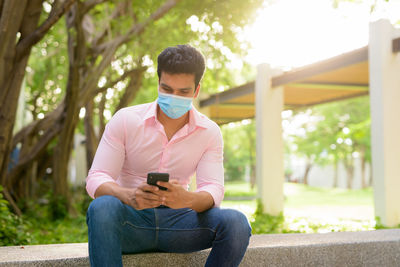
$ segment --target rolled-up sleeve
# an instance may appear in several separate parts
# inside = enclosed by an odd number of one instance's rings
[[[96,152],[93,162],[86,179],[86,189],[89,195],[93,198],[98,187],[102,184],[108,182],[115,182],[118,177],[119,177],[121,169],[125,159],[125,125],[123,115],[121,111],[118,111],[107,124],[104,132]]]
[[[202,156],[198,164],[196,172],[196,178],[197,188],[196,192],[205,191],[211,194],[214,200],[214,206],[216,207],[220,206],[224,196],[224,179],[223,156],[223,141],[222,137],[221,132],[218,126],[215,126],[211,140],[206,150]]]

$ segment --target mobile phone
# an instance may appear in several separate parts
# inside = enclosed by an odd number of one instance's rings
[[[150,185],[158,186],[160,189],[161,190],[167,190],[167,188],[157,185],[158,180],[159,181],[168,182],[169,180],[169,173],[162,173],[154,172],[152,173],[148,173],[147,178],[147,183]]]

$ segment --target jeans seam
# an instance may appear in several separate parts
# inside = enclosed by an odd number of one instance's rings
[[[191,231],[202,230],[206,230],[210,231],[214,233],[216,233],[216,230],[214,230],[210,228],[198,228],[186,229],[182,229],[166,228],[157,228],[158,230],[163,231]]]
[[[217,231],[210,228],[200,228],[184,229],[166,228],[162,228],[158,227],[157,216],[155,213],[156,221],[156,226],[154,227],[146,227],[138,226],[128,221],[124,221],[122,225],[128,225],[132,227],[141,229],[150,230],[156,230],[156,238],[158,238],[158,231],[187,231],[204,230],[208,230],[214,233]]]
[[[138,226],[128,221],[124,221],[122,224],[124,227],[124,225],[128,225],[135,228],[149,230],[154,230],[154,228],[152,227],[146,227]]]
[[[157,248],[158,246],[158,241],[159,233],[158,218],[157,213],[157,209],[152,209],[154,210],[155,222],[155,232],[156,230],[155,239],[155,244]]]

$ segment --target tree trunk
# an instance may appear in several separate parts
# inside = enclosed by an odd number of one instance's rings
[[[367,182],[366,171],[365,172],[366,168],[366,160],[364,154],[362,154],[361,157],[361,174],[362,184],[362,188],[366,188],[368,186]]]
[[[339,162],[337,159],[334,163],[334,172],[333,183],[333,187],[336,188],[338,187],[338,174]]]
[[[93,124],[93,100],[89,100],[85,108],[86,110],[84,121],[86,139],[85,142],[86,152],[87,170],[89,170],[91,166],[99,141],[99,137],[96,135]]]
[[[106,94],[103,93],[101,97],[101,100],[99,104],[99,111],[98,115],[99,119],[99,126],[98,135],[100,141],[101,136],[102,136],[105,129],[105,122],[104,113],[106,101]]]
[[[53,24],[57,22],[73,0],[64,1],[63,5],[57,10],[53,8],[49,16],[39,28],[38,24],[42,10],[42,6],[43,0],[1,0],[0,4],[0,96],[0,181],[5,189],[5,197],[12,205],[17,213],[21,213],[15,207],[12,197],[13,192],[10,186],[13,181],[7,176],[9,158],[12,147],[12,133],[15,121],[19,97],[27,63],[32,46],[38,42],[43,37]]]
[[[60,198],[61,204],[65,204],[68,211],[71,210],[69,189],[68,180],[68,164],[73,146],[74,134],[76,126],[79,120],[79,103],[78,99],[79,95],[80,83],[82,72],[81,68],[84,66],[84,61],[86,57],[86,51],[84,35],[82,28],[82,18],[80,13],[80,4],[78,1],[67,14],[68,39],[69,71],[65,101],[66,105],[64,107],[62,129],[58,141],[58,143],[54,150],[54,156],[57,160],[54,161],[53,179],[53,193],[55,197]]]
[[[255,156],[255,151],[254,151],[256,146],[255,141],[255,135],[251,135],[254,130],[253,126],[249,129],[250,128],[246,128],[246,132],[249,143],[249,147],[250,169],[250,185],[252,190],[255,186],[256,182],[256,165],[255,161],[256,161],[254,154]],[[254,121],[250,122],[253,123],[254,123]]]
[[[15,121],[19,97],[23,79],[29,55],[30,47],[28,53],[24,56],[16,60],[17,53],[17,32],[21,33],[19,42],[35,29],[38,23],[41,11],[41,1],[37,0],[26,1],[15,1],[9,0],[4,2],[0,19],[0,117],[0,182],[6,189],[5,197],[10,203],[14,202],[11,197],[8,191],[10,182],[7,180],[7,176],[10,153],[11,153],[12,133]],[[12,205],[16,213],[20,212]]]
[[[369,186],[373,186],[373,166],[370,162],[370,171],[369,182]]]
[[[130,80],[128,85],[125,90],[123,97],[122,97],[116,110],[114,111],[117,111],[122,108],[127,107],[134,99],[136,95],[142,84],[143,76],[144,72],[147,68],[138,68],[131,72],[130,76]]]
[[[251,164],[250,175],[250,181],[251,189],[254,189],[254,187],[256,183],[256,166],[255,164]]]
[[[308,176],[311,169],[313,165],[310,161],[307,161],[307,162],[305,170],[303,177],[303,183],[306,185],[308,185]]]
[[[348,189],[352,189],[353,182],[354,178],[354,163],[352,158],[345,160],[345,164],[347,177],[347,187]]]

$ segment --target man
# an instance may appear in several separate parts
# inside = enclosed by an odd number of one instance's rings
[[[223,142],[219,127],[192,107],[192,100],[198,96],[200,89],[200,82],[205,69],[204,56],[190,45],[179,45],[164,50],[158,57],[158,98],[156,102],[120,109],[108,123],[98,148],[88,176],[86,188],[90,196],[94,198],[88,209],[87,220],[89,235],[89,252],[91,266],[122,266],[122,254],[157,251],[182,253],[196,251],[212,247],[205,266],[238,266],[243,257],[249,242],[251,230],[246,217],[238,211],[218,208],[223,198],[224,189],[223,160]],[[146,183],[146,177],[149,172],[162,172],[170,174],[170,182],[158,182],[166,191]],[[187,190],[190,178],[196,172],[197,189],[194,193]]]

